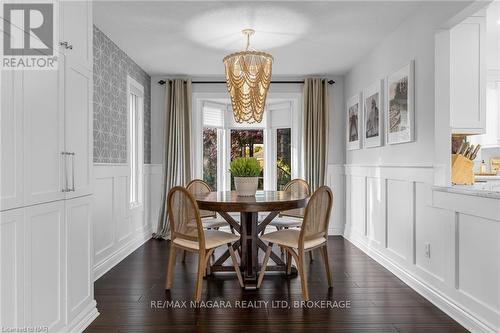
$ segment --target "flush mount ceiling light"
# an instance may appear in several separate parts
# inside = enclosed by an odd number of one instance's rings
[[[268,53],[252,50],[250,50],[250,37],[256,32],[252,29],[246,29],[241,32],[247,37],[247,43],[246,50],[228,55],[223,60],[225,67],[226,78],[228,90],[231,98],[234,118],[236,122],[259,123],[262,121],[266,98],[271,80],[273,57]]]

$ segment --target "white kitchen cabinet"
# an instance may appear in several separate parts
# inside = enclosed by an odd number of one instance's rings
[[[491,74],[491,80],[488,80],[487,89],[486,125],[486,134],[471,137],[471,143],[480,144],[484,147],[500,147],[500,73]]]
[[[92,36],[93,32],[92,19],[92,1],[62,1],[60,4],[60,17],[61,27],[60,38],[62,43],[67,43],[67,46],[62,46],[68,62],[81,65],[87,68],[92,68],[93,58],[93,47]]]
[[[60,2],[61,33],[59,37],[67,38],[67,46],[61,45],[57,51],[59,62],[57,70],[1,71],[0,150],[0,315],[1,327],[48,327],[50,332],[81,332],[89,322],[98,315],[93,293],[92,185],[93,125],[92,19],[91,2],[69,2]]]
[[[86,196],[65,201],[66,239],[66,251],[67,255],[66,259],[67,275],[67,304],[68,324],[70,329],[76,324],[75,321],[79,315],[94,302],[92,269],[93,265],[92,232],[92,196]]]
[[[452,133],[469,134],[484,134],[486,125],[486,58],[485,37],[486,33],[485,26],[486,18],[483,16],[474,16],[468,18],[459,24],[450,31],[450,93],[451,125]]]
[[[91,194],[93,190],[93,179],[92,175],[93,161],[93,105],[92,101],[93,93],[93,80],[92,73],[89,69],[68,60],[65,69],[65,96],[64,100],[65,118],[65,151],[69,153],[66,157],[68,180],[68,191],[66,193],[66,198],[71,198]]]
[[[49,332],[70,331],[79,324],[80,316],[88,313],[95,304],[93,292],[92,259],[92,195],[68,200],[63,200],[10,210],[0,213],[0,260],[2,267],[0,271],[0,316],[3,327],[49,327]]]
[[[23,327],[24,321],[24,284],[25,246],[26,240],[24,222],[24,208],[19,208],[0,213],[0,296],[0,318],[2,327]]]
[[[87,195],[92,193],[93,139],[93,123],[92,23],[91,1],[61,2],[60,18],[62,22],[60,36],[64,37],[67,46],[61,45],[58,51],[59,64],[57,71],[47,70],[3,71],[1,78],[2,89],[1,112],[1,178],[0,207],[1,211],[14,208]]]
[[[64,119],[63,98],[64,80],[62,68],[64,67],[64,57],[59,54],[59,70],[55,71],[49,70],[23,70],[23,80],[22,99],[24,122],[24,151],[18,151],[24,154],[24,160],[25,206],[51,201],[64,199],[65,180],[64,157],[62,153],[64,149]]]
[[[44,204],[31,206],[25,209],[25,271],[24,287],[25,303],[24,312],[25,318],[24,327],[38,327],[49,326],[49,332],[57,332],[65,326],[66,320],[65,300],[66,296],[66,274],[65,247],[66,241],[65,202],[63,200]]]
[[[23,206],[24,196],[23,157],[23,129],[24,125],[23,121],[22,102],[22,73],[18,71],[2,71],[0,86],[1,95],[0,99],[1,103],[0,108],[0,159],[1,163],[0,174],[0,209],[4,210]]]

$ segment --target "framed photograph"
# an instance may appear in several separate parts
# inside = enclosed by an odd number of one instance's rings
[[[381,146],[383,143],[382,136],[383,138],[383,124],[382,92],[382,86],[383,80],[381,80],[376,82],[363,91],[363,97],[363,135],[364,147],[368,148]]]
[[[414,141],[414,61],[411,62],[387,78],[387,82],[386,129],[387,134],[386,138],[388,144],[396,144]]]
[[[347,144],[347,150],[351,150],[360,149],[361,145],[362,121],[362,108],[360,102],[360,95],[358,94],[348,99],[347,104],[347,119],[346,130],[347,136],[346,140]]]

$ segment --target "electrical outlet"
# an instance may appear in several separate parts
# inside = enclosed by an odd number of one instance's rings
[[[430,258],[431,256],[430,247],[430,243],[426,243],[425,246],[425,257]]]

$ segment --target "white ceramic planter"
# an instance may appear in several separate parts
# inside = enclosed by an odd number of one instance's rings
[[[234,177],[234,181],[236,189],[236,192],[238,196],[255,196],[257,190],[258,184],[258,177]]]

